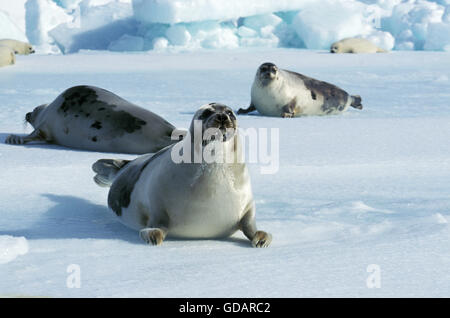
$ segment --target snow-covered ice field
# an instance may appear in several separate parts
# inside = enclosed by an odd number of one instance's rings
[[[395,52],[388,54],[334,55],[323,52],[292,49],[256,49],[219,52],[114,54],[84,52],[66,56],[18,56],[17,65],[0,69],[0,253],[0,296],[107,297],[290,297],[319,296],[370,297],[427,296],[450,297],[450,52]],[[162,116],[178,127],[188,127],[194,111],[202,104],[215,101],[225,103],[235,109],[248,106],[251,85],[257,66],[267,60],[279,66],[336,84],[351,93],[362,95],[364,110],[352,109],[340,116],[286,119],[263,117],[255,114],[237,117],[241,127],[280,128],[280,169],[275,175],[262,175],[258,164],[250,165],[259,228],[273,233],[273,244],[267,249],[253,249],[240,232],[228,240],[167,240],[159,247],[146,246],[135,232],[124,227],[106,208],[107,190],[96,185],[92,180],[91,164],[100,158],[134,158],[128,155],[78,151],[50,145],[11,146],[3,143],[9,133],[30,133],[31,127],[23,127],[24,115],[36,106],[51,101],[66,88],[80,83],[103,87]],[[77,264],[81,271],[81,288],[67,288],[70,264]],[[380,288],[368,288],[367,279],[379,272]]]

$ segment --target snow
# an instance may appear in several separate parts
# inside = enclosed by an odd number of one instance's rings
[[[130,3],[114,2],[109,2],[105,4],[91,5],[91,2],[85,0],[80,3],[79,9],[73,15],[73,19],[60,24],[50,30],[49,34],[63,53],[74,53],[81,49],[100,50],[105,50],[111,47],[113,51],[120,47],[125,51],[132,51],[136,49],[136,40],[132,41],[134,46],[130,49],[124,46],[130,39],[123,39],[123,36],[135,36],[137,27],[135,21],[130,19],[132,12]]]
[[[0,264],[5,264],[12,261],[20,255],[25,255],[28,251],[28,245],[27,240],[23,237],[16,237],[1,235],[0,238]]]
[[[113,51],[142,51],[144,46],[144,39],[141,37],[133,36],[126,34],[119,39],[113,42],[108,46],[108,50]]]
[[[392,15],[383,21],[388,27],[388,28],[394,37],[399,37],[399,45],[404,41],[408,41],[414,43],[415,49],[419,50],[423,49],[424,43],[428,35],[428,25],[435,23],[440,23],[445,10],[444,7],[436,3],[420,0],[403,2],[393,8]],[[398,35],[408,31],[408,37],[406,38]],[[440,34],[445,37],[442,42],[444,42],[448,36],[444,33]]]
[[[7,13],[10,18],[22,33],[25,33],[25,12],[24,8],[25,2],[28,0],[13,0],[15,1],[7,0],[0,0],[0,10]],[[3,27],[0,30],[1,30],[5,31]],[[1,20],[3,20],[3,18],[0,19]]]
[[[356,36],[361,33],[366,33],[370,27],[363,17],[364,5],[356,2],[338,1],[328,1],[321,6],[317,6],[317,4],[311,4],[299,12],[293,22],[293,26],[297,33],[303,40],[307,48],[317,48],[324,49],[329,48],[330,44],[334,42],[333,40]]]
[[[174,45],[178,45],[183,46],[187,44],[191,39],[191,35],[187,29],[184,25],[173,25],[167,29],[166,34],[167,39]]]
[[[450,23],[434,23],[429,25],[427,39],[425,40],[424,49],[429,50],[439,50],[450,51]]]
[[[16,24],[11,18],[9,14],[6,12],[2,10],[0,10],[0,39],[12,39],[22,41],[26,41],[26,37],[24,33]]]
[[[71,18],[65,13],[63,9],[59,7],[53,2],[49,0],[28,0],[25,5],[26,11],[26,33],[29,41],[34,45],[36,50],[50,53],[59,53],[59,50],[55,47],[53,39],[49,36],[49,31],[63,23],[70,21]]]
[[[83,51],[77,54],[18,56],[18,64],[0,71],[0,159],[2,164],[0,171],[0,237],[24,237],[28,243],[28,253],[0,266],[0,295],[85,297],[110,296],[169,297],[303,297],[307,296],[382,297],[450,297],[450,265],[450,203],[448,181],[450,177],[450,52],[396,52],[372,55],[332,55],[319,51],[288,49],[238,49],[228,51],[117,53]],[[78,151],[53,145],[10,146],[3,143],[9,133],[31,132],[31,127],[23,128],[24,114],[38,105],[52,100],[61,92],[72,85],[87,84],[100,86],[159,114],[178,127],[187,128],[195,110],[203,104],[215,101],[230,105],[234,110],[248,105],[251,85],[257,66],[269,60],[282,67],[333,83],[363,98],[364,110],[351,110],[338,116],[287,119],[263,117],[256,114],[237,117],[241,128],[279,128],[279,171],[273,175],[261,175],[260,164],[249,164],[256,206],[258,227],[273,234],[273,244],[266,250],[253,249],[241,233],[225,240],[166,240],[161,247],[146,246],[140,240],[137,233],[124,227],[106,208],[107,190],[99,187],[92,181],[91,164],[100,158],[134,158],[128,155]],[[368,288],[366,282],[374,263],[380,268],[381,288]],[[80,288],[67,288],[68,269],[80,268]]]

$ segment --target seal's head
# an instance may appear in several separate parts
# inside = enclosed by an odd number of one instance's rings
[[[341,44],[337,42],[335,43],[333,43],[330,48],[330,53],[338,53],[340,52],[340,48]]]
[[[279,69],[278,68],[275,64],[268,62],[267,63],[263,63],[258,69],[257,73],[257,77],[261,82],[264,85],[266,85],[277,78],[278,76]]]
[[[201,107],[195,114],[192,122],[190,130],[191,136],[194,136],[194,121],[201,121],[202,132],[203,134],[207,133],[213,136],[222,136],[221,141],[227,141],[231,139],[235,134],[237,129],[237,122],[236,117],[232,109],[224,104],[216,103],[211,103]],[[212,140],[218,140],[220,139],[212,138]]]
[[[45,104],[43,105],[38,106],[31,112],[27,113],[25,117],[25,121],[29,123],[34,127],[35,127],[37,117],[38,117],[41,112],[47,105]]]
[[[26,54],[26,55],[35,53],[35,51],[31,45],[30,44],[26,44],[25,46],[25,50],[24,54]]]

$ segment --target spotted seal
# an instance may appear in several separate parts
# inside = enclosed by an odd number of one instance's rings
[[[137,154],[153,153],[177,141],[171,139],[172,133],[177,131],[173,125],[154,113],[129,102],[107,90],[92,86],[76,86],[66,90],[55,99],[52,103],[39,106],[25,116],[25,120],[32,125],[35,129],[29,136],[10,135],[5,142],[9,144],[23,144],[35,141],[43,141],[78,149],[95,151]]]
[[[262,115],[278,117],[295,117],[307,115],[325,115],[341,113],[347,110],[349,106],[362,110],[361,97],[358,95],[350,95],[339,87],[326,82],[320,81],[304,75],[290,71],[279,69],[274,63],[264,63],[258,69],[251,90],[251,101],[250,106],[246,109],[239,109],[237,114],[244,114],[256,110]]]

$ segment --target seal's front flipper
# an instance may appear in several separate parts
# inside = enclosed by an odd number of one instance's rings
[[[258,231],[256,226],[255,215],[255,211],[254,204],[251,204],[248,209],[248,210],[244,215],[239,224],[239,228],[244,234],[252,243],[252,246],[256,248],[264,248],[269,246],[272,240],[272,235],[263,231]]]
[[[267,233],[263,231],[257,231],[254,236],[252,240],[252,246],[258,248],[264,248],[269,246],[272,240],[272,237],[270,233]]]
[[[246,109],[240,108],[237,113],[238,115],[241,114],[246,114],[248,113],[256,110],[256,107],[252,104]]]
[[[51,141],[46,136],[41,130],[35,130],[29,135],[25,136],[11,135],[6,138],[5,143],[8,144],[16,145],[20,145],[35,141]]]
[[[295,116],[296,98],[293,98],[289,103],[282,107],[282,113],[281,117],[286,118],[291,118]]]
[[[100,187],[110,187],[119,171],[130,162],[130,160],[112,159],[101,159],[94,163],[92,167],[93,171],[98,174],[94,176],[94,180]]]
[[[282,113],[281,117],[284,118],[293,118],[294,116],[294,114],[292,113],[288,113],[284,112],[286,113]]]
[[[161,245],[167,234],[167,230],[163,228],[145,228],[141,230],[140,230],[139,234],[142,240],[143,239],[147,244],[156,245]]]

